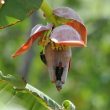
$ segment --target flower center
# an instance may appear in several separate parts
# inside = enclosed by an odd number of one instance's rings
[[[44,36],[40,37],[39,42],[38,40],[38,44],[44,47],[48,45],[49,44],[50,44],[52,49],[55,50],[60,50],[58,51],[63,50],[65,50],[69,47],[64,45],[63,45],[55,43],[56,42],[51,41],[50,36],[50,31],[46,32],[45,32]]]

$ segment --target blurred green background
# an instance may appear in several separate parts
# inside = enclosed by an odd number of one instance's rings
[[[26,19],[22,22],[8,28],[0,30],[0,69],[3,73],[8,74],[21,74],[27,76],[28,82],[48,95],[60,104],[61,104],[63,100],[68,99],[72,101],[76,106],[77,110],[110,110],[110,0],[48,0],[52,7],[68,6],[76,10],[79,14],[87,27],[88,33],[88,44],[86,48],[72,48],[72,66],[69,72],[67,81],[64,86],[62,90],[58,92],[55,87],[50,81],[47,69],[40,59],[39,54],[41,50],[41,47],[37,47],[37,41],[28,52],[19,57],[12,59],[11,54],[15,52],[26,40],[29,36],[32,27],[39,23],[45,23],[43,20],[42,13],[33,14],[31,17]],[[0,84],[0,106],[5,108],[0,110],[33,110],[37,105],[37,110],[46,110],[42,105],[38,103],[34,103],[35,99],[30,96],[26,94],[20,95],[22,94],[17,93],[17,95],[12,96],[14,93],[13,89],[11,89],[9,85],[4,84]]]

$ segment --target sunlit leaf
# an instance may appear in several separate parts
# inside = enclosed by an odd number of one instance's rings
[[[0,29],[1,29],[10,25],[12,25],[18,22],[19,21],[23,20],[28,16],[32,14],[32,13],[38,9],[39,9],[40,6],[42,2],[42,0],[30,0],[32,1],[28,0],[6,0],[5,3],[0,10]],[[9,19],[10,17],[11,21]]]
[[[0,9],[2,7],[5,2],[4,0],[0,0]]]

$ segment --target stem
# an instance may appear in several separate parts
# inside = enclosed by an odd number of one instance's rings
[[[61,110],[61,106],[56,102],[48,96],[42,92],[35,88],[29,84],[27,84],[25,88],[25,91],[28,92],[28,93],[33,95],[41,104],[49,110]]]
[[[24,92],[29,94],[30,95],[34,96],[38,101],[39,102],[45,107],[49,110],[75,110],[75,106],[74,105],[71,101],[67,100],[64,100],[61,107],[61,105],[60,105],[48,96],[42,92],[40,91],[36,88],[35,88],[29,84],[22,81],[22,79],[18,79],[18,78],[12,75],[9,75],[5,76],[0,70],[0,81],[3,81],[7,82],[7,84],[11,84],[11,87],[14,87],[12,86],[16,87],[16,91],[20,92]],[[0,83],[1,85],[1,82]]]
[[[41,6],[41,10],[44,12],[45,16],[46,17],[48,21],[52,23],[56,26],[58,25],[54,15],[53,16],[53,11],[49,4],[48,4],[46,0],[43,0],[43,2]]]

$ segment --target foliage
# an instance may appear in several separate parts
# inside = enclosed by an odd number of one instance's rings
[[[24,1],[20,0],[10,0],[12,1],[6,0],[6,2],[5,2],[0,10],[0,28],[3,28],[7,26],[8,25],[13,25],[18,22],[24,19],[28,16],[30,15],[37,10],[40,6],[42,2],[42,0],[30,0],[32,1],[28,0],[22,0]]]
[[[109,110],[110,106],[110,94],[109,96],[110,90],[110,66],[109,68],[110,62],[109,63],[110,53],[110,36],[109,38],[110,33],[109,28],[110,30],[110,20],[109,7],[110,1],[108,0],[102,1],[104,0],[95,0],[97,1],[89,0],[81,0],[83,1],[78,0],[78,7],[76,2],[76,0],[63,0],[62,5],[68,5],[72,7],[73,9],[75,8],[80,14],[87,26],[88,32],[88,47],[83,49],[73,48],[73,56],[72,65],[71,69],[69,73],[67,82],[63,90],[59,93],[58,93],[54,87],[50,82],[48,77],[48,73],[46,68],[42,63],[40,60],[39,55],[41,49],[36,47],[36,43],[32,48],[34,52],[31,53],[32,57],[33,56],[31,60],[31,66],[28,67],[29,71],[27,72],[29,73],[28,78],[28,82],[43,91],[54,99],[60,104],[63,100],[68,99],[75,103],[77,110]],[[0,30],[0,70],[1,70],[5,73],[11,73],[15,74],[17,73],[22,74],[22,72],[21,71],[25,64],[26,60],[25,61],[26,54],[16,59],[12,60],[11,55],[23,42],[24,40],[28,38],[25,38],[27,32],[31,26],[30,21],[30,19],[28,19],[24,20],[24,21],[6,29]],[[33,110],[37,107],[38,110],[45,110],[45,108],[43,107],[32,98],[34,97],[29,96],[26,94],[20,94],[18,91],[16,97],[11,97],[14,92],[11,88],[10,90],[10,85],[3,82],[0,84],[0,88],[3,90],[0,89],[0,99],[1,105],[5,104],[6,108],[10,104],[10,100],[13,102],[17,102],[18,105],[22,105],[24,110],[29,110],[33,109]],[[56,0],[50,0],[52,6],[60,5],[61,1],[56,2]],[[39,23],[38,19],[35,20],[34,25],[38,23]],[[41,20],[43,19],[39,17]],[[15,107],[13,104],[13,108]],[[16,107],[20,108],[20,106]],[[26,103],[28,102],[29,104]]]
[[[7,74],[9,75],[5,76],[4,76],[2,72],[0,70],[0,81],[4,81],[11,85],[15,90],[16,91],[23,93],[23,92],[26,93],[27,93],[35,97],[38,101],[39,102],[45,107],[49,109],[50,110],[74,110],[75,108],[75,107],[70,101],[66,100],[63,102],[62,106],[61,106],[58,104],[53,100],[49,97],[37,89],[33,87],[29,84],[25,82],[22,80],[21,79],[21,78],[17,76],[17,77]]]

